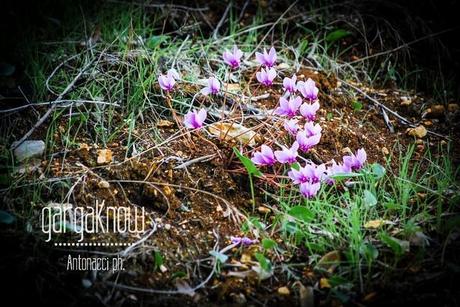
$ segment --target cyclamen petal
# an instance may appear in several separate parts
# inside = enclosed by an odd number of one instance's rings
[[[319,190],[321,186],[322,185],[318,182],[316,183],[307,182],[300,184],[300,191],[302,195],[306,198],[312,198],[316,195]]]
[[[202,109],[197,112],[195,109],[193,112],[189,111],[184,117],[184,124],[186,128],[193,129],[197,129],[202,127],[205,120],[207,116],[207,111],[204,109]]]
[[[275,156],[278,161],[279,162],[285,164],[283,163],[288,163],[290,164],[295,163],[298,155],[299,144],[296,142],[294,142],[290,149],[284,146],[283,145],[282,150],[276,151],[274,153]]]
[[[232,69],[235,69],[239,67],[240,65],[241,58],[243,54],[242,51],[237,48],[237,46],[234,46],[231,52],[227,50],[223,53],[223,57],[224,61],[227,65],[231,66]]]
[[[301,130],[303,131],[298,132],[296,137],[296,141],[298,142],[301,151],[306,152],[319,143],[321,136],[321,134],[311,135],[313,136],[307,136],[307,132],[305,130]]]
[[[306,132],[307,136],[312,136],[318,134],[320,134],[322,130],[322,128],[319,124],[315,124],[312,122],[306,122],[304,126],[304,128]]]
[[[319,90],[316,86],[314,81],[310,78],[305,82],[301,81],[297,82],[297,87],[303,97],[311,101],[313,101],[317,99]]]
[[[268,54],[265,48],[263,52],[263,53],[256,52],[256,59],[260,64],[261,65],[268,67],[268,68],[273,67],[276,62],[277,57],[276,52],[276,51],[272,46]]]
[[[283,86],[284,90],[288,92],[293,93],[297,91],[296,81],[297,79],[296,75],[294,75],[290,78],[286,77],[283,79]]]
[[[255,152],[253,157],[251,158],[252,162],[258,165],[267,166],[273,165],[276,161],[274,155],[274,154],[271,148],[265,145],[260,146],[262,147],[260,152]]]
[[[306,103],[305,103],[300,106],[300,112],[303,117],[307,120],[310,121],[314,121],[316,118],[316,113],[320,107],[320,105],[318,101],[312,104]]]
[[[276,114],[291,117],[295,116],[299,108],[302,103],[302,101],[301,97],[290,97],[288,101],[285,97],[280,97],[280,107],[279,107],[275,110]]]
[[[366,161],[367,157],[367,155],[364,149],[362,148],[356,152],[356,155],[352,153],[348,156],[344,156],[343,158],[343,162],[344,166],[350,169],[351,171],[355,171],[361,169],[364,165]]]
[[[161,75],[158,77],[158,81],[160,86],[163,90],[168,91],[168,92],[172,90],[175,84],[175,79],[170,75]]]
[[[289,134],[295,137],[299,129],[298,120],[294,119],[289,119],[291,120],[286,120],[284,123],[284,127],[286,131],[288,131]]]
[[[326,168],[326,173],[324,177],[324,179],[327,184],[332,185],[335,183],[335,179],[331,178],[331,176],[339,174],[343,174],[348,173],[352,170],[349,170],[348,168],[341,164],[337,164],[335,160],[332,160],[332,165]]]
[[[273,82],[277,75],[276,71],[274,68],[266,69],[262,68],[261,71],[256,73],[256,77],[258,81],[262,84],[266,86],[271,86]]]
[[[208,80],[208,86],[204,87],[200,92],[204,95],[208,95],[211,94],[215,95],[216,94],[220,91],[220,83],[216,78],[212,77],[211,76]]]

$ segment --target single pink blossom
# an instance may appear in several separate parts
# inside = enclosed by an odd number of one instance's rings
[[[231,243],[234,244],[239,245],[241,244],[245,246],[249,246],[250,245],[255,244],[259,241],[256,239],[251,239],[247,237],[239,237],[231,236]]]
[[[160,86],[163,90],[168,92],[173,90],[174,86],[176,82],[174,78],[171,74],[166,74],[168,75],[161,75],[158,77],[158,81]]]
[[[282,150],[276,151],[274,153],[275,156],[279,163],[287,163],[291,164],[295,163],[298,155],[299,144],[296,142],[294,142],[290,149],[284,146],[282,146]]]
[[[298,120],[296,119],[291,119],[289,120],[285,120],[284,123],[284,127],[286,131],[288,131],[289,134],[295,137],[299,129],[300,128],[298,124]]]
[[[206,109],[202,108],[197,113],[197,109],[192,112],[190,111],[185,115],[184,120],[184,124],[186,128],[193,129],[197,129],[202,127],[205,120],[207,116],[207,112]]]
[[[256,77],[259,82],[265,86],[271,86],[273,82],[277,75],[276,70],[273,68],[266,69],[262,68],[261,71],[256,73]]]
[[[293,181],[294,184],[301,184],[307,182],[315,183],[320,182],[324,175],[326,168],[324,164],[318,165],[318,166],[312,163],[307,163],[304,167],[300,167],[299,170],[292,169],[288,173],[289,178]]]
[[[291,94],[296,92],[297,91],[297,87],[296,82],[297,78],[295,74],[290,78],[286,77],[283,80],[283,86],[284,90],[291,93]]]
[[[317,101],[312,104],[308,103],[305,103],[300,106],[300,112],[303,117],[308,121],[314,121],[316,118],[316,113],[317,111],[320,107],[320,105],[318,101]]]
[[[276,62],[277,56],[274,47],[271,47],[268,53],[267,52],[265,48],[263,52],[263,53],[256,52],[256,59],[260,64],[269,68],[273,67]]]
[[[208,86],[204,87],[200,92],[204,95],[206,95],[206,96],[210,94],[214,95],[218,93],[220,90],[220,82],[215,78],[214,77],[210,77],[207,81],[208,82]]]
[[[274,155],[274,154],[271,148],[265,145],[260,146],[262,147],[260,152],[255,152],[253,157],[251,158],[252,162],[258,165],[267,166],[273,165],[276,161]]]
[[[236,69],[239,67],[240,67],[241,62],[241,58],[243,54],[241,50],[236,46],[234,46],[231,52],[227,50],[223,53],[223,58],[225,63],[231,67],[232,69]]]
[[[296,136],[296,140],[300,147],[300,151],[306,152],[319,143],[321,137],[321,133],[315,135],[309,136],[307,136],[307,132],[304,130],[298,132]]]
[[[304,128],[308,137],[319,134],[321,134],[322,129],[320,125],[319,124],[315,124],[312,122],[306,122],[304,126]]]
[[[306,198],[312,198],[316,195],[319,190],[321,185],[320,182],[314,183],[310,182],[300,183],[300,191],[302,195]]]
[[[325,182],[330,185],[332,185],[335,183],[335,179],[331,177],[338,174],[345,174],[350,172],[351,170],[347,167],[342,164],[338,163],[337,164],[335,160],[332,160],[332,164],[326,168],[326,173],[324,177]]]
[[[343,164],[348,168],[354,171],[361,169],[364,165],[367,159],[367,155],[366,151],[362,148],[356,152],[356,154],[351,153],[349,156],[344,156],[343,159]]]
[[[310,100],[310,102],[317,100],[319,91],[315,84],[315,82],[310,78],[305,82],[300,80],[297,84],[297,88],[300,92],[304,98]]]
[[[285,97],[280,97],[280,106],[275,110],[276,114],[288,116],[290,118],[296,115],[297,112],[302,103],[302,101],[301,97],[295,97],[291,96],[288,101]]]

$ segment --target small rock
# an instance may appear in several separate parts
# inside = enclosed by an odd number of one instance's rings
[[[162,263],[159,268],[162,273],[164,273],[168,271],[168,270]]]
[[[341,150],[342,154],[351,154],[352,152],[350,148],[348,147],[346,147]]]
[[[169,224],[165,224],[164,227],[166,230],[170,230],[171,229],[171,225]]]
[[[382,147],[382,152],[385,156],[388,155],[389,155],[389,151],[386,147]]]
[[[426,136],[427,132],[426,128],[422,125],[417,126],[419,127],[413,128],[408,128],[406,132],[407,134],[418,138],[422,138]]]
[[[32,140],[28,141],[25,141],[18,146],[18,147],[14,149],[14,155],[19,162],[29,159],[33,157],[37,157],[42,155],[45,149],[45,143],[41,140]],[[17,142],[13,143],[13,147],[18,143],[15,143]]]
[[[401,97],[400,98],[401,102],[400,104],[404,106],[409,106],[412,102],[412,101],[409,97],[403,96]]]
[[[109,182],[106,181],[106,180],[102,180],[98,182],[98,187],[102,189],[108,189],[110,186]]]
[[[233,300],[234,303],[238,305],[246,305],[247,301],[247,300],[244,294],[240,293],[236,294],[235,292],[235,294],[231,294],[231,296]]]
[[[277,293],[278,291],[278,294],[286,296],[290,295],[290,291],[289,288],[284,286],[285,287],[282,287],[278,288]]]
[[[267,214],[271,212],[272,211],[268,208],[263,206],[259,206],[258,208],[258,212],[262,214]]]
[[[452,113],[456,112],[460,110],[460,106],[458,104],[452,103],[450,104],[448,104],[448,111]]]
[[[98,150],[97,164],[103,164],[110,163],[112,160],[112,151],[109,149],[100,149],[102,150]]]
[[[435,105],[431,106],[427,111],[429,117],[435,118],[443,116],[445,112],[445,107],[442,105]]]

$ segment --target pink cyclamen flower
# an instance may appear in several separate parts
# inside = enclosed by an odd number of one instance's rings
[[[354,171],[361,169],[364,165],[366,161],[367,157],[367,154],[363,148],[360,148],[356,153],[356,154],[351,153],[349,156],[344,156],[343,158],[343,162],[344,166]]]
[[[206,96],[210,94],[214,95],[218,93],[220,90],[220,83],[216,78],[212,77],[210,77],[207,82],[208,82],[208,86],[204,87],[200,92],[204,95],[206,95]]]
[[[274,66],[275,63],[277,58],[276,52],[273,46],[271,48],[267,54],[267,52],[265,48],[263,52],[263,53],[256,52],[256,59],[260,64],[269,68]]]
[[[276,70],[273,68],[266,69],[262,68],[261,71],[256,73],[256,77],[258,81],[262,84],[266,86],[271,86],[273,82],[277,75]]]
[[[167,75],[161,75],[158,77],[158,81],[161,88],[167,92],[172,91],[176,82],[172,74],[168,73]]]
[[[306,198],[312,198],[316,195],[319,190],[321,185],[320,182],[314,183],[309,182],[305,182],[305,183],[300,184],[300,191],[302,195]]]
[[[305,82],[300,80],[297,84],[297,88],[305,99],[307,99],[311,101],[315,101],[318,97],[318,93],[319,91],[315,84],[315,82],[310,78]]]
[[[300,106],[300,112],[303,117],[308,121],[314,121],[316,118],[316,113],[320,107],[320,105],[318,101],[317,101],[312,104],[306,103],[305,103]]]
[[[315,124],[312,122],[306,122],[304,126],[304,130],[305,130],[308,137],[319,134],[321,134],[322,130],[322,128],[319,124]]]
[[[296,82],[297,78],[296,75],[294,75],[290,78],[286,77],[283,79],[283,87],[286,92],[288,92],[293,93],[297,91],[297,87]]]
[[[225,63],[228,65],[233,69],[235,69],[239,67],[241,63],[241,58],[243,54],[241,50],[236,46],[234,46],[231,52],[227,50],[223,53],[223,58]]]
[[[324,175],[326,168],[324,164],[318,165],[318,166],[312,163],[307,163],[304,167],[300,167],[299,170],[292,169],[288,173],[289,178],[293,181],[294,184],[301,184],[307,182],[315,183],[320,182]]]
[[[296,140],[300,147],[300,151],[306,152],[319,143],[321,137],[321,133],[310,136],[307,136],[307,132],[304,130],[298,132],[296,136]]]
[[[276,114],[280,115],[284,115],[290,117],[292,117],[296,115],[296,113],[299,109],[302,103],[302,101],[301,97],[290,97],[288,101],[285,97],[280,97],[280,106],[275,110]]]
[[[231,236],[231,243],[234,244],[238,245],[243,244],[241,245],[248,246],[256,243],[259,241],[256,239],[251,239],[247,237],[239,237]]]
[[[330,177],[339,174],[345,174],[350,172],[351,170],[347,167],[342,164],[338,163],[337,164],[335,160],[332,160],[332,164],[326,168],[326,173],[324,177],[325,182],[330,185],[332,185],[335,183],[335,179],[334,179]]]
[[[197,109],[192,112],[190,111],[185,115],[184,120],[184,124],[186,128],[193,129],[197,129],[202,127],[205,120],[207,116],[207,112],[205,108],[201,109],[197,112]]]
[[[265,145],[260,146],[262,147],[260,152],[255,152],[253,157],[251,159],[253,163],[258,165],[267,166],[273,165],[276,161],[274,155],[274,154],[271,148]]]
[[[292,119],[288,120],[285,120],[284,123],[284,127],[287,132],[291,135],[295,137],[299,129],[298,120],[296,119]]]
[[[282,150],[276,151],[274,153],[275,156],[279,163],[287,163],[291,164],[295,163],[298,155],[299,144],[296,142],[294,142],[290,149],[284,146],[282,146]]]

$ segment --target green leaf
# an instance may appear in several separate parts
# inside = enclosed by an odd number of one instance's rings
[[[326,120],[329,121],[331,121],[332,120],[334,116],[332,112],[328,112],[326,116]]]
[[[384,167],[378,163],[373,163],[371,166],[371,170],[373,175],[374,175],[376,179],[380,179],[381,178],[385,175],[386,171]]]
[[[363,108],[363,104],[358,101],[353,101],[352,103],[352,107],[354,111],[359,111]]]
[[[264,249],[268,250],[273,248],[278,245],[277,244],[274,240],[266,238],[265,237],[262,241],[262,245]]]
[[[339,40],[352,34],[352,33],[346,30],[342,29],[338,29],[336,30],[331,32],[325,37],[326,41],[332,43]]]
[[[224,254],[217,251],[213,251],[209,252],[209,254],[215,257],[216,257],[216,258],[220,263],[224,263],[228,260],[228,256]]]
[[[380,240],[393,250],[392,251],[398,256],[402,255],[409,250],[409,242],[407,241],[400,240],[389,235],[385,233],[381,233],[380,236]]]
[[[289,210],[288,214],[302,221],[306,222],[310,222],[314,217],[314,213],[305,207],[303,206],[294,206]]]
[[[155,251],[154,254],[155,268],[159,268],[164,263],[163,258],[160,253],[159,251]]]
[[[16,218],[15,216],[3,210],[0,210],[0,223],[7,224],[11,224],[15,222]]]
[[[300,163],[296,162],[292,164],[291,167],[293,169],[299,171],[301,166],[300,167]]]
[[[364,255],[369,262],[374,260],[378,258],[379,253],[377,248],[370,243],[365,243],[361,245],[360,250],[361,254]]]
[[[377,199],[374,194],[370,191],[369,190],[365,190],[363,195],[364,205],[367,207],[372,207],[376,205],[377,203]]]
[[[271,270],[271,264],[270,262],[263,254],[259,253],[255,253],[255,257],[259,263],[262,269],[263,269],[268,272],[272,271]]]
[[[163,42],[167,42],[168,41],[170,37],[166,35],[157,35],[149,38],[146,43],[147,47],[153,49],[160,46]]]
[[[333,179],[338,180],[345,179],[353,177],[361,177],[365,175],[361,173],[355,173],[351,172],[353,173],[339,173],[329,176]]]
[[[233,150],[236,155],[240,160],[245,167],[249,175],[262,176],[262,174],[260,171],[250,159],[242,155],[239,150],[235,147],[233,147]]]

